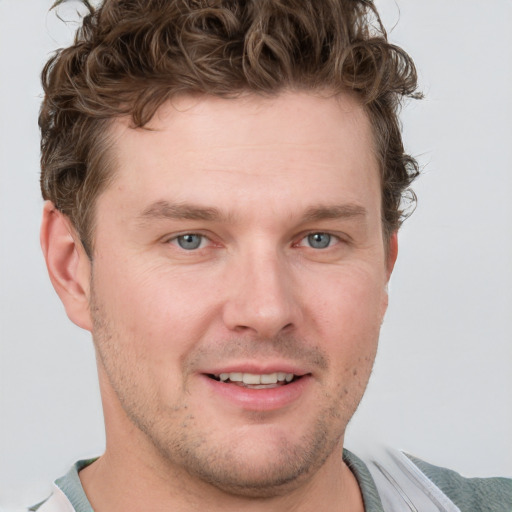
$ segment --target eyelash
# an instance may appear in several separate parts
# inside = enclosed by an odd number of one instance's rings
[[[342,241],[340,237],[332,233],[321,231],[312,231],[302,235],[298,241],[293,244],[293,247],[307,247],[314,250],[325,250]],[[188,232],[173,236],[173,237],[165,242],[170,243],[187,252],[193,252],[204,248],[202,246],[205,241],[212,241],[208,236],[201,233],[192,232]],[[316,235],[328,236],[328,244],[324,247],[312,247],[311,244],[307,245],[302,245],[302,242]],[[182,246],[179,242],[180,239],[188,236],[191,237],[200,237],[200,241],[198,247],[193,247],[188,249]]]
[[[340,237],[332,233],[320,231],[314,231],[304,234],[306,235],[302,236],[297,244],[293,244],[296,246],[302,246],[301,243],[305,240],[316,235],[322,235],[328,237],[328,245],[324,247],[313,247],[310,245],[308,245],[309,248],[317,250],[325,250],[335,245],[341,241]],[[309,240],[309,241],[311,245],[311,240]],[[330,243],[334,241],[336,243]]]
[[[172,244],[187,252],[192,252],[203,248],[205,247],[201,247],[205,241],[210,240],[206,235],[199,233],[191,232],[184,233],[174,236],[166,242]],[[199,246],[194,248],[188,249],[180,245],[179,240],[187,236],[192,237],[200,237],[200,241]]]

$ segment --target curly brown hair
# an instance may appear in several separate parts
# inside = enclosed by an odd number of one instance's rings
[[[358,95],[372,123],[381,172],[383,229],[385,238],[398,229],[405,215],[401,207],[404,196],[415,198],[409,187],[418,174],[417,162],[404,152],[398,115],[402,99],[407,96],[418,97],[416,69],[405,50],[389,43],[376,8],[369,0],[106,0],[97,8],[82,0],[89,10],[72,46],[60,50],[47,62],[42,73],[44,97],[39,119],[42,137],[41,178],[42,195],[72,220],[88,254],[92,256],[95,199],[108,184],[114,172],[109,150],[109,125],[114,118],[129,115],[135,127],[144,127],[163,103],[179,93],[195,93],[232,97],[248,92],[272,96],[286,89],[305,90],[329,90],[333,95],[349,90]]]

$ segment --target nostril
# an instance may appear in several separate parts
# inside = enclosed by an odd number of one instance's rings
[[[248,326],[242,325],[239,325],[235,326],[234,330],[238,332],[245,332],[252,329]]]

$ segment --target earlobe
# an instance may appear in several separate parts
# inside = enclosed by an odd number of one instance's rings
[[[387,253],[386,268],[387,266],[387,281],[389,281],[398,255],[398,235],[396,231],[391,234],[388,242]]]
[[[40,236],[41,246],[45,259],[50,279],[66,310],[68,317],[77,325],[91,332],[92,326],[89,308],[91,265],[90,261],[71,223],[67,217],[55,208],[54,204],[48,201],[44,205]]]

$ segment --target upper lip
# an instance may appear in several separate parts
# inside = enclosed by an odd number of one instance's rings
[[[279,372],[301,376],[305,375],[311,372],[304,368],[294,364],[284,362],[282,363],[269,363],[265,364],[252,362],[254,363],[234,363],[206,369],[201,371],[200,373],[214,375],[219,375],[222,373],[236,373],[265,374],[270,374]]]

